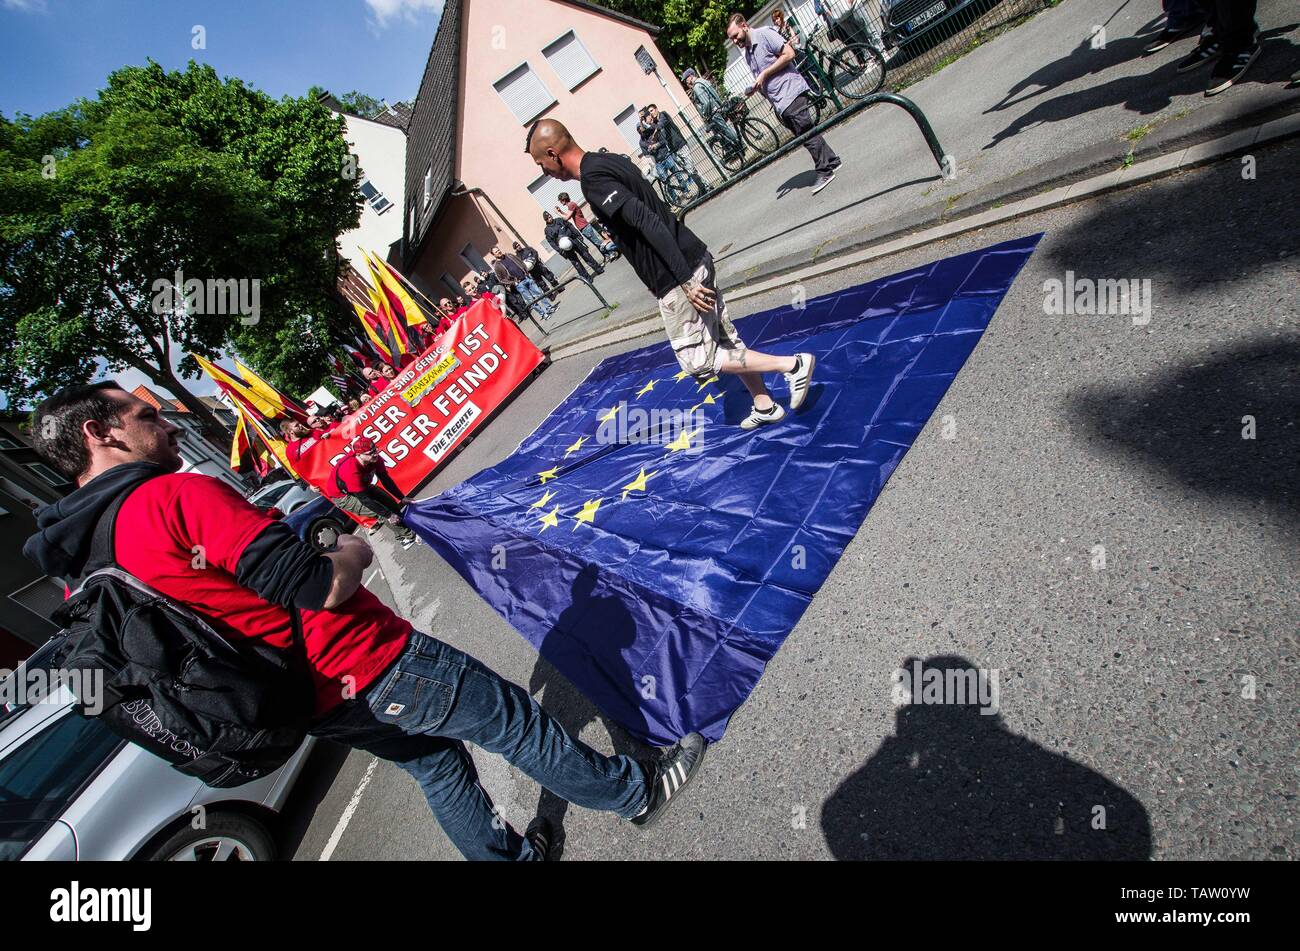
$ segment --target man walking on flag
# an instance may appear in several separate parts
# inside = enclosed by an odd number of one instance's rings
[[[807,395],[816,359],[810,352],[781,357],[747,349],[732,323],[717,285],[714,264],[708,248],[675,217],[631,160],[621,154],[584,152],[561,122],[544,118],[530,128],[525,148],[544,173],[563,181],[580,179],[595,215],[605,222],[640,279],[657,299],[671,346],[683,370],[702,381],[719,372],[738,375],[753,397],[753,410],[739,425],[748,430],[783,419],[786,411],[770,397],[761,375],[774,371],[785,375],[790,387],[790,410],[798,410]]]

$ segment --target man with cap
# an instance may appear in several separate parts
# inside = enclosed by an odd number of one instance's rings
[[[400,507],[414,501],[404,495],[386,471],[386,467],[371,438],[361,436],[352,443],[352,451],[334,466],[327,492],[338,507],[352,514],[386,521],[393,529],[403,550],[409,550],[417,541],[415,534],[401,522]]]

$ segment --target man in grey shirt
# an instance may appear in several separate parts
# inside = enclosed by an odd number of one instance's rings
[[[768,99],[784,125],[797,136],[811,129],[815,124],[808,96],[809,87],[805,79],[794,66],[795,52],[792,46],[774,30],[768,27],[751,27],[744,16],[734,13],[728,21],[727,37],[741,50],[755,81],[746,93],[760,92]],[[816,194],[833,180],[841,160],[820,135],[807,140],[805,146],[813,159],[817,174],[811,193]]]

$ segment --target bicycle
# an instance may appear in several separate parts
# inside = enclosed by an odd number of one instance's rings
[[[820,124],[825,109],[827,115],[837,111],[836,103],[824,86],[822,79],[827,79],[835,92],[847,99],[861,99],[879,90],[883,85],[887,67],[882,53],[869,43],[848,44],[837,52],[831,53],[811,44],[797,49],[795,66],[808,82],[810,88],[807,95],[812,107],[814,124]]]
[[[733,172],[742,168],[746,160],[746,146],[760,155],[773,153],[779,145],[779,137],[769,124],[748,114],[748,105],[743,97],[734,96],[728,98],[723,110],[724,120],[715,116],[709,120],[709,148],[722,164]],[[729,127],[732,134],[728,135],[721,129]]]

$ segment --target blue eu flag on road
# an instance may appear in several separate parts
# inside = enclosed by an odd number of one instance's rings
[[[806,302],[757,313],[736,323],[747,346],[781,355],[808,350],[818,358],[813,386],[801,411],[751,433],[736,425],[750,411],[751,399],[736,376],[698,380],[681,372],[666,342],[606,359],[505,461],[408,510],[408,522],[476,591],[602,711],[641,739],[666,746],[692,730],[717,741],[858,530],[869,509],[972,351],[1015,277],[1042,236],[1035,235],[949,258]],[[775,399],[785,400],[784,379],[770,375]]]

